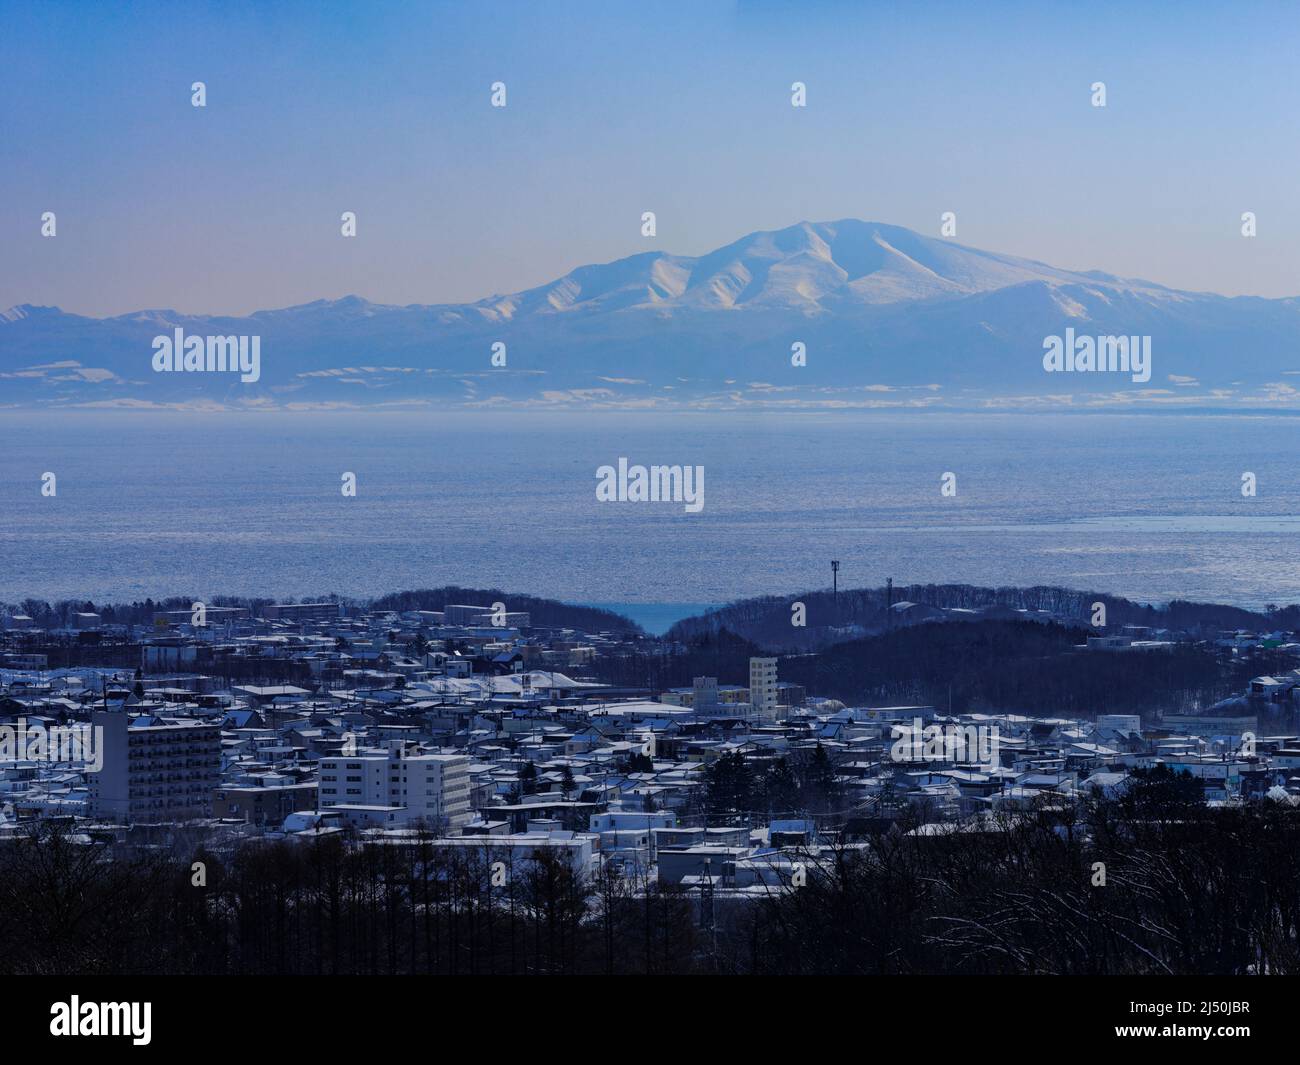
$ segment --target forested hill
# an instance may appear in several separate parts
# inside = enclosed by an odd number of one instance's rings
[[[814,651],[779,656],[778,677],[802,686],[811,694],[837,699],[848,705],[931,705],[956,712],[1011,712],[1036,717],[1070,716],[1091,719],[1098,714],[1127,713],[1149,717],[1157,712],[1202,710],[1244,690],[1253,675],[1288,670],[1294,663],[1279,652],[1262,652],[1250,657],[1227,657],[1204,645],[1184,643],[1161,651],[1125,654],[1093,653],[1080,649],[1091,628],[1013,619],[902,627]],[[663,688],[688,687],[695,676],[716,676],[724,684],[746,684],[750,656],[761,652],[755,644],[724,629],[692,640],[671,656],[646,653],[596,659],[591,672],[609,683]]]
[[[1272,630],[1300,628],[1300,606],[1271,607],[1263,613],[1226,605],[1175,601],[1162,605],[1142,604],[1114,595],[1049,586],[990,588],[959,584],[895,585],[889,609],[886,588],[843,589],[835,596],[828,590],[742,600],[675,624],[667,636],[688,643],[725,629],[770,650],[806,650],[926,622],[972,620],[1034,620],[1091,626],[1095,602],[1106,605],[1105,631],[1115,632],[1124,625],[1135,625],[1205,636],[1226,629]],[[796,603],[803,604],[805,626],[794,625]]]
[[[974,624],[949,623],[905,628],[836,645],[818,653],[780,659],[780,678],[798,683],[815,692],[858,705],[925,704],[960,712],[1009,712],[1037,716],[1091,717],[1109,713],[1152,714],[1158,711],[1199,711],[1245,688],[1251,677],[1268,668],[1286,669],[1290,663],[1278,658],[1228,659],[1188,644],[1166,651],[1125,654],[1090,653],[1079,649],[1089,629],[1019,621],[987,621]]]
[[[371,601],[369,605],[372,610],[410,611],[421,610],[439,611],[447,604],[459,603],[489,605],[495,602],[503,602],[509,612],[528,612],[533,626],[561,628],[568,627],[590,632],[638,633],[642,631],[636,622],[613,611],[527,595],[504,592],[498,589],[482,589],[445,586],[440,588],[392,593]]]

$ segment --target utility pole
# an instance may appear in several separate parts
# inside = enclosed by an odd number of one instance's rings
[[[836,608],[838,604],[838,573],[840,566],[839,560],[832,560],[831,565],[833,577],[833,601]]]
[[[891,629],[892,625],[893,582],[892,577],[888,577],[887,580],[886,592],[887,590],[887,602],[886,627]]]

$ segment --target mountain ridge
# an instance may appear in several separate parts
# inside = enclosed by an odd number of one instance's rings
[[[13,406],[368,407],[373,405],[696,407],[958,407],[1300,404],[1300,392],[1282,378],[1300,373],[1300,297],[1274,299],[1187,292],[1098,270],[1076,271],[922,235],[887,223],[843,219],[751,233],[700,256],[684,256],[656,249],[574,269],[543,285],[462,304],[381,304],[353,295],[238,315],[187,314],[156,307],[98,319],[25,303],[0,313],[0,401]],[[151,338],[179,328],[196,335],[260,335],[263,370],[259,381],[234,388],[225,374],[151,372]],[[1154,373],[1141,389],[1120,373],[1048,374],[1042,365],[1043,340],[1069,328],[1088,335],[1152,336]],[[790,351],[802,342],[807,365],[793,365]],[[506,367],[492,362],[496,344],[505,344]]]

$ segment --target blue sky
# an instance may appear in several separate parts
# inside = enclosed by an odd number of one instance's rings
[[[959,242],[1074,267],[1149,278],[1175,287],[1274,296],[1300,294],[1300,138],[1297,134],[1300,10],[1289,4],[985,4],[561,3],[541,4],[2,4],[0,43],[0,307],[26,301],[99,316],[146,308],[233,314],[355,293],[385,303],[464,301],[541,284],[576,266],[657,248],[699,254],[754,230],[850,216],[899,224],[936,236],[942,211],[957,212]],[[1247,209],[1259,215],[1259,237],[1243,240],[1238,217]],[[341,211],[358,212],[358,239],[339,237]],[[509,107],[489,107],[489,85],[507,83]],[[40,214],[57,212],[58,238],[40,238]],[[790,107],[790,84],[808,84],[808,108]],[[659,217],[654,242],[638,232],[643,210]],[[1089,85],[1106,82],[1108,107],[1090,107]],[[190,84],[207,83],[208,107],[190,107]]]

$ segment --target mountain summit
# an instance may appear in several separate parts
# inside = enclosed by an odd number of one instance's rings
[[[841,304],[876,305],[939,298],[954,298],[1034,282],[1157,288],[1100,274],[1074,273],[1029,260],[987,252],[920,235],[902,227],[851,219],[820,223],[802,222],[781,230],[754,233],[703,256],[689,257],[657,252],[645,253],[602,265],[582,267],[552,283],[514,295],[475,304],[513,318],[521,313],[637,307],[708,309],[773,308],[811,312],[834,309]]]
[[[652,251],[577,269],[543,286],[465,304],[390,306],[351,296],[239,317],[192,315],[151,309],[99,320],[25,304],[0,314],[0,402],[16,405],[287,407],[441,406],[788,407],[1151,405],[1278,406],[1300,396],[1286,379],[1300,373],[1300,302],[1182,292],[1099,272],[1077,272],[925,236],[894,225],[848,219],[754,233],[699,257]],[[249,385],[222,373],[153,373],[151,342],[178,329],[186,336],[260,336],[262,378]],[[1152,375],[1139,386],[1122,373],[1045,373],[1044,344],[1063,335],[1086,342],[1150,337]],[[802,344],[805,366],[790,356]]]

